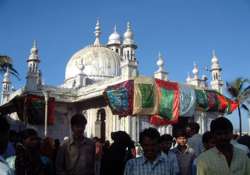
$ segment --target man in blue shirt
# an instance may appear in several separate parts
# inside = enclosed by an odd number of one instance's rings
[[[160,135],[158,131],[154,128],[148,128],[141,132],[140,135],[139,141],[143,149],[144,154],[140,157],[133,159],[129,160],[126,165],[124,175],[169,175],[170,168],[166,158],[162,155],[161,155],[159,143]]]
[[[13,175],[13,173],[9,166],[5,160],[2,155],[3,155],[6,150],[8,143],[9,134],[9,130],[10,126],[7,121],[5,117],[4,119],[4,116],[0,115],[0,175]]]
[[[160,137],[160,145],[162,153],[162,154],[167,160],[167,162],[169,166],[170,170],[169,174],[172,175],[178,175],[180,172],[178,163],[177,158],[175,153],[170,150],[173,144],[173,138],[172,136],[168,134],[165,134]]]

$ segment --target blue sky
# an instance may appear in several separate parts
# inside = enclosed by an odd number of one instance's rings
[[[39,52],[41,60],[41,68],[44,80],[46,84],[57,85],[63,83],[66,63],[75,52],[89,44],[93,43],[94,39],[93,32],[97,17],[100,19],[102,32],[101,40],[104,45],[107,41],[108,37],[116,23],[118,32],[122,35],[126,28],[126,22],[130,20],[134,33],[135,40],[138,45],[137,54],[139,65],[139,72],[144,75],[151,76],[157,69],[156,63],[158,52],[162,53],[165,59],[165,68],[169,73],[169,78],[176,81],[184,82],[188,72],[192,71],[194,60],[200,69],[200,74],[204,73],[209,76],[209,72],[202,70],[205,66],[210,66],[212,49],[215,49],[223,70],[222,78],[226,81],[230,81],[237,77],[242,76],[250,79],[250,1],[246,0],[143,0],[70,0],[0,0],[0,54],[7,54],[13,58],[15,67],[19,72],[21,76],[21,82],[13,78],[13,83],[16,88],[20,87],[24,84],[27,65],[26,63],[34,38],[38,41]],[[232,115],[231,118],[237,128],[237,115]],[[243,125],[245,130],[247,129],[247,117],[245,113]]]

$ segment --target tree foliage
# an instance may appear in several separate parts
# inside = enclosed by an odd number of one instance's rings
[[[19,78],[19,74],[18,72],[13,66],[11,57],[10,57],[6,55],[0,55],[0,73],[2,73],[2,74],[7,71],[7,68],[9,68],[10,73],[16,77],[16,78],[21,79]]]
[[[238,105],[239,122],[240,136],[242,133],[242,125],[241,112],[241,108],[249,112],[249,107],[248,107],[250,96],[250,83],[249,79],[241,78],[243,77],[239,77],[237,78],[231,82],[226,82],[227,90],[232,98],[234,100],[238,102],[239,106]]]

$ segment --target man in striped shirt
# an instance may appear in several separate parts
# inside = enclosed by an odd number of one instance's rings
[[[221,174],[230,175],[250,175],[250,160],[247,156],[245,152],[233,146],[230,142],[231,138],[232,140],[233,128],[232,124],[227,118],[221,117],[212,121],[210,127],[211,132],[214,134],[215,140],[215,147],[212,148],[202,153],[197,159],[197,175],[223,175]]]
[[[144,154],[140,157],[133,159],[129,160],[126,165],[124,175],[169,175],[170,169],[169,165],[166,158],[162,155],[161,154],[159,144],[160,135],[158,131],[154,128],[148,128],[141,132],[140,135],[139,141],[143,149]]]

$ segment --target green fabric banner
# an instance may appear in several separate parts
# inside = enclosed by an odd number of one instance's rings
[[[164,88],[160,88],[161,93],[160,104],[160,108],[159,115],[162,116],[166,116],[167,119],[172,119],[173,115],[173,111],[174,95],[174,91],[172,90],[168,90]]]

